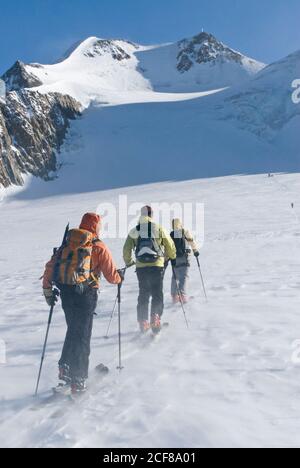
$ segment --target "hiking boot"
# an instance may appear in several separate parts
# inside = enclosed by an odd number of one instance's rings
[[[52,389],[55,396],[56,395],[67,396],[71,394],[71,386],[72,385],[68,384],[59,383],[58,386]]]
[[[157,314],[156,314],[151,317],[151,325],[152,331],[154,334],[158,334],[161,330],[161,319],[159,315]]]
[[[139,324],[141,333],[147,333],[149,331],[150,327],[150,325],[148,321],[146,320],[142,321],[139,321]]]
[[[79,378],[75,378],[77,379],[72,380],[71,389],[72,396],[75,396],[84,394],[87,390],[86,382],[85,379]]]
[[[58,377],[60,381],[64,382],[65,385],[69,385],[71,384],[70,367],[66,364],[64,364],[59,366],[59,375]]]

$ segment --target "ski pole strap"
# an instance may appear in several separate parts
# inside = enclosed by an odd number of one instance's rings
[[[128,268],[127,266],[123,267],[125,268],[119,269],[117,271],[122,280],[122,283],[125,279],[125,275]]]
[[[56,304],[60,295],[60,291],[56,288],[54,288],[52,292],[52,306],[54,307]]]

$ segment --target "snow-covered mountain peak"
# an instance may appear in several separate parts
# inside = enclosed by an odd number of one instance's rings
[[[221,43],[211,34],[202,32],[192,38],[173,43],[151,46],[142,46],[125,40],[113,39],[105,39],[92,36],[72,46],[65,55],[63,59],[54,64],[42,65],[36,63],[28,65],[18,62],[3,76],[10,90],[16,90],[24,88],[36,88],[42,93],[57,92],[69,95],[81,103],[83,107],[87,107],[93,102],[112,104],[137,101],[136,93],[139,93],[138,101],[142,100],[139,94],[152,91],[183,93],[210,91],[242,83],[262,69],[265,65],[246,57]]]
[[[71,59],[83,57],[92,58],[101,57],[106,55],[110,55],[114,59],[118,61],[129,60],[131,56],[132,51],[137,49],[139,47],[134,44],[130,42],[119,40],[105,39],[92,36],[81,42],[77,43],[65,54],[64,59]]]
[[[240,53],[232,49],[220,41],[213,35],[209,33],[203,32],[190,39],[184,39],[178,43],[179,48],[177,69],[182,73],[189,71],[195,64],[220,63],[232,62],[241,66],[248,65],[249,72],[255,73],[262,69],[265,65],[247,57]]]
[[[264,68],[265,64],[261,63],[238,52],[219,41],[211,34],[203,32],[191,38],[185,39],[175,43],[162,45],[154,48],[136,51],[140,64],[140,68],[143,72],[144,76],[149,80],[153,88],[158,91],[187,92],[204,91],[232,86],[241,84],[247,81]]]
[[[2,77],[2,78],[6,84],[7,91],[17,91],[24,88],[29,88],[36,87],[42,85],[42,82],[38,79],[36,75],[31,73],[26,69],[26,65],[22,62],[18,60]]]

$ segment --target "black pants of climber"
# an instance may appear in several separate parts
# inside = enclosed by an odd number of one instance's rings
[[[157,314],[161,317],[163,315],[164,305],[163,283],[164,275],[164,268],[154,267],[146,267],[144,268],[138,268],[137,273],[139,284],[139,294],[137,311],[138,315],[138,321],[142,321],[149,320],[149,306],[150,300],[152,297],[151,308],[151,315]]]
[[[61,290],[62,307],[64,311],[67,325],[67,332],[59,365],[61,366],[65,365],[69,366],[71,379],[88,379],[90,349],[90,344],[92,335],[93,319],[97,304],[98,297],[98,293],[97,289],[87,288],[83,294],[78,294],[74,287],[64,286],[60,288]]]

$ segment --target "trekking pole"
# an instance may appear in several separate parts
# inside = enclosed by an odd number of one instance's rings
[[[123,370],[122,361],[122,346],[121,337],[122,339],[121,332],[121,292],[122,284],[121,282],[118,286],[118,320],[119,340],[119,365],[117,368],[120,372]]]
[[[119,293],[116,298],[114,306],[112,312],[110,320],[107,331],[106,335],[104,337],[105,339],[109,339],[109,333],[111,326],[115,311],[118,301]],[[125,275],[127,269],[131,267],[125,267],[121,270],[120,271]]]
[[[117,295],[114,305],[110,319],[110,320],[107,331],[106,335],[104,337],[105,339],[109,339],[109,334],[111,326],[115,312],[118,301],[118,295]]]
[[[185,309],[183,301],[181,292],[180,291],[179,284],[176,273],[174,266],[172,266],[173,273],[174,277],[176,283],[177,293],[180,299],[180,301],[184,316],[187,327],[189,330],[189,325]]]
[[[200,274],[202,284],[205,297],[206,301],[208,301],[208,299],[205,286],[203,277],[201,267],[200,262],[198,257],[196,257],[197,262]]]
[[[54,309],[56,303],[56,299],[59,295],[59,291],[55,289],[53,292],[53,302],[51,306],[49,316],[46,334],[43,349],[41,360],[38,377],[35,393],[35,397],[37,396],[41,377],[44,360],[46,352],[47,345],[49,333],[53,315]]]
[[[124,368],[122,365],[122,345],[121,324],[121,292],[122,286],[125,276],[126,271],[129,267],[126,267],[121,270],[119,270],[119,275],[120,273],[122,277],[122,281],[118,286],[118,294],[117,298],[118,306],[118,323],[119,343],[119,366],[116,368],[121,372]]]

